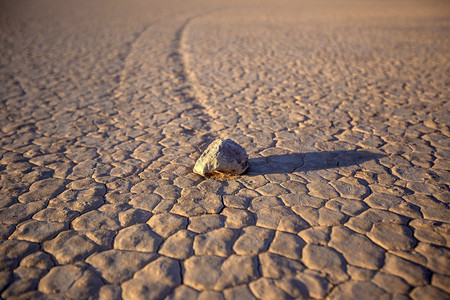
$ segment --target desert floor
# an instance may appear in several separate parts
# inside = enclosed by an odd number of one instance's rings
[[[76,0],[0,1],[0,296],[5,299],[121,299],[305,299],[450,299],[450,129],[450,3],[446,1],[288,1],[161,1]],[[205,179],[191,171],[201,153],[214,138],[231,138],[247,149],[251,164],[247,174],[225,179]]]

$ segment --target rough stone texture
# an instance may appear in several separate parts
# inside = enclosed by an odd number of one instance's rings
[[[372,277],[372,282],[376,284],[383,289],[391,293],[403,294],[407,293],[410,289],[410,287],[405,281],[398,277],[390,274],[387,274],[382,272],[378,272]]]
[[[23,221],[28,219],[34,214],[40,210],[43,209],[46,204],[44,201],[39,201],[25,204],[23,203],[16,203],[4,208],[0,209],[0,219],[3,224],[14,224],[16,225]]]
[[[349,228],[355,231],[363,234],[371,230],[374,224],[381,223],[406,224],[408,219],[402,216],[385,210],[375,209],[368,209],[359,215],[350,219],[346,224]]]
[[[57,266],[51,269],[49,273],[40,281],[38,289],[42,292],[48,294],[62,293],[67,292],[69,288],[73,285],[75,281],[83,276],[83,271],[80,267],[72,265],[67,265],[65,266]]]
[[[99,297],[100,289],[104,284],[100,277],[92,271],[88,269],[83,272],[82,276],[75,281],[68,290],[67,294],[71,297],[77,299],[82,299],[97,298]]]
[[[48,200],[56,196],[64,190],[64,180],[59,179],[55,178],[49,178],[34,182],[29,188],[29,192],[23,194],[19,196],[18,200],[23,203],[25,203],[44,200]]]
[[[73,228],[76,230],[92,230],[97,229],[118,230],[121,226],[118,217],[113,211],[112,213],[108,212],[92,211],[87,213],[86,213],[79,217],[75,219],[72,223]]]
[[[134,275],[133,279],[129,280],[122,284],[122,295],[123,299],[161,299],[171,291],[171,289],[181,283],[180,271],[180,266],[177,261],[169,258],[160,257],[146,266]]]
[[[12,298],[24,293],[35,290],[37,286],[38,280],[36,280],[44,275],[47,272],[41,269],[24,267],[19,267],[13,271],[12,277],[16,280],[2,292],[2,298]]]
[[[424,299],[444,299],[448,298],[448,293],[447,293],[440,289],[431,285],[426,285],[426,286],[415,288],[411,293],[411,298],[415,300]]]
[[[209,145],[196,162],[193,171],[198,174],[204,176],[212,175],[216,173],[230,175],[238,175],[244,173],[247,169],[249,165],[248,156],[244,148],[229,138],[225,140],[216,139]]]
[[[443,246],[450,247],[450,238],[446,234],[450,229],[450,224],[439,222],[424,220],[420,219],[416,219],[411,221],[409,225],[414,229],[414,237],[418,240],[424,242],[430,243]]]
[[[239,237],[234,244],[233,249],[237,254],[244,255],[254,255],[267,250],[269,244],[273,236],[273,231],[255,226],[249,226],[244,229]]]
[[[103,300],[114,299],[119,299],[121,296],[121,288],[118,286],[105,284],[100,288],[99,295],[99,299]]]
[[[98,245],[86,236],[75,231],[63,231],[54,239],[44,243],[43,246],[44,250],[52,254],[60,264],[65,264],[80,261],[88,257],[92,253],[99,250]]]
[[[38,244],[24,241],[11,240],[7,240],[0,243],[0,266],[5,270],[10,269],[14,269],[24,257],[38,250],[39,248]]]
[[[185,261],[184,265],[183,274],[183,279],[185,284],[194,288],[198,290],[212,290],[216,284],[221,275],[220,268],[225,259],[220,257],[214,256],[193,256]],[[204,266],[201,268],[197,267],[199,266]]]
[[[247,286],[237,286],[237,287],[226,289],[224,291],[224,296],[226,300],[235,300],[233,299],[240,300],[254,300],[256,299]]]
[[[200,294],[195,290],[191,288],[184,285],[180,285],[174,289],[171,294],[166,297],[166,299],[176,300],[179,299],[194,299],[198,298],[198,294]]]
[[[193,247],[196,254],[199,255],[214,255],[219,256],[226,257],[231,254],[231,248],[235,238],[236,232],[230,229],[222,228],[201,235],[197,235],[195,238]]]
[[[306,243],[299,237],[295,235],[289,233],[281,232],[281,231],[276,233],[274,238],[269,248],[270,252],[278,254],[291,259],[299,260],[301,257],[302,248]]]
[[[259,259],[261,264],[261,268],[263,276],[269,278],[280,278],[286,276],[294,276],[301,271],[305,270],[305,266],[297,260],[293,260],[279,255],[266,252],[259,255]]]
[[[415,250],[421,255],[426,258],[427,262],[425,266],[429,269],[435,272],[445,275],[450,276],[450,271],[448,267],[450,264],[450,250],[445,248],[426,243],[419,243]]]
[[[54,263],[51,258],[47,253],[41,251],[37,251],[27,256],[23,259],[21,260],[20,265],[26,267],[30,267],[42,269],[46,270],[49,269],[54,266]]]
[[[168,213],[164,213],[162,214],[158,214],[151,217],[147,224],[151,227],[154,232],[163,237],[166,238],[170,236],[180,230],[186,228],[187,222],[186,218],[180,216]]]
[[[412,231],[406,226],[396,224],[382,223],[378,223],[373,226],[371,231],[368,235],[373,241],[388,250],[411,250],[415,246],[417,242],[412,236]]]
[[[373,243],[365,236],[354,232],[342,226],[340,227],[334,227],[332,230],[331,237],[329,245],[339,251],[350,264],[369,269],[379,269],[383,264],[385,255],[383,249],[377,246]]]
[[[161,243],[160,237],[153,233],[146,224],[137,224],[139,225],[134,225],[119,231],[114,241],[114,249],[146,252],[156,252],[158,248]]]
[[[263,278],[261,278],[251,283],[249,286],[253,294],[259,299],[288,299],[288,295],[281,289],[276,286],[271,279]]]
[[[327,226],[316,226],[318,227],[313,227],[306,229],[302,231],[298,234],[306,243],[310,244],[327,245],[327,242],[328,244],[330,238],[331,228]]]
[[[408,283],[413,286],[421,286],[427,284],[429,281],[429,271],[425,268],[417,264],[398,257],[391,254],[387,254],[385,264],[383,270],[387,273],[392,274],[404,279]]]
[[[103,252],[97,253],[89,257],[86,262],[93,266],[96,271],[108,282],[114,284],[118,284],[132,277],[134,273],[142,268],[148,262],[155,258],[155,254],[138,252],[115,250],[109,250]]]
[[[203,214],[215,214],[220,212],[223,207],[223,204],[220,196],[215,193],[204,191],[197,188],[187,189],[183,192],[182,192],[181,196],[173,206],[170,212],[176,214],[187,217],[192,217],[197,216]]]
[[[449,88],[448,84],[450,7],[448,1],[358,0],[276,1],[160,0],[107,1],[67,0],[1,1],[0,22],[0,299],[117,299],[124,298],[211,299],[435,299],[450,299],[449,138]],[[216,138],[233,140],[247,151],[249,167],[242,175],[206,178],[192,171],[203,150]]]
[[[308,297],[318,299],[324,299],[327,294],[331,288],[331,284],[324,278],[317,274],[313,272],[309,271],[309,272],[300,273],[293,277],[285,277],[281,279],[276,281],[277,286],[279,287],[291,297],[296,298]]]
[[[311,244],[306,246],[303,250],[303,260],[305,265],[309,268],[315,270],[320,271],[327,275],[327,277],[331,283],[336,284],[347,280],[348,276],[346,273],[346,264],[343,258],[335,251],[327,247]]]
[[[224,300],[224,297],[222,293],[214,291],[204,291],[200,293],[199,294],[198,299],[202,300],[206,300],[210,299],[215,300]]]
[[[163,255],[173,258],[180,259],[185,259],[194,254],[193,248],[193,244],[194,234],[187,230],[181,230],[171,236],[167,239],[165,241],[161,246],[158,252]]]
[[[221,275],[219,279],[216,284],[215,289],[220,291],[226,288],[240,285],[251,281],[257,278],[258,273],[257,269],[258,269],[257,261],[255,256],[245,256],[231,255],[224,261],[221,267]]]
[[[225,226],[228,228],[233,228],[238,229],[247,227],[254,224],[254,217],[249,211],[240,209],[230,208],[226,208],[220,213],[226,217]]]
[[[434,274],[432,278],[432,285],[437,287],[443,290],[448,293],[450,293],[450,276],[447,276],[439,274]]]
[[[372,300],[381,299],[389,299],[389,295],[383,289],[372,283],[367,281],[348,281],[339,286],[330,293],[329,299],[344,299],[342,298],[351,299],[374,299]]]
[[[9,237],[15,239],[26,240],[32,242],[42,242],[53,238],[61,231],[68,228],[67,224],[54,222],[37,221],[33,220],[29,220],[22,223],[17,226],[15,232]]]
[[[221,215],[213,214],[206,214],[202,215],[189,218],[190,222],[190,223],[187,228],[191,231],[195,232],[199,234],[201,233],[205,233],[212,230],[219,229],[224,227],[224,223],[225,218]]]

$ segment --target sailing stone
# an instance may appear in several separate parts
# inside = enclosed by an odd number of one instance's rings
[[[194,172],[206,177],[222,174],[229,175],[238,175],[245,172],[249,165],[248,156],[244,148],[230,139],[223,140],[217,139],[210,144],[197,161],[194,167]]]

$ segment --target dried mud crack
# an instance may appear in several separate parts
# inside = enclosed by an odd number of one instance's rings
[[[220,1],[140,1],[45,1],[0,2],[0,299],[63,298],[142,299],[298,299],[446,299],[450,297],[449,140],[448,68],[449,64],[449,4],[443,0],[424,3],[399,0],[364,3],[360,1],[243,1],[224,4]],[[231,138],[247,150],[250,166],[245,174],[224,179],[204,178],[191,171],[202,150],[215,138]]]

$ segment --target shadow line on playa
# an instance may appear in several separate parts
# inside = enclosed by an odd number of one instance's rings
[[[249,159],[249,168],[246,173],[246,175],[282,174],[296,172],[304,172],[316,170],[332,169],[335,168],[353,166],[364,162],[381,158],[387,156],[383,154],[367,151],[345,150],[338,151],[324,151],[286,154],[282,155],[272,155],[267,157],[255,158]]]

